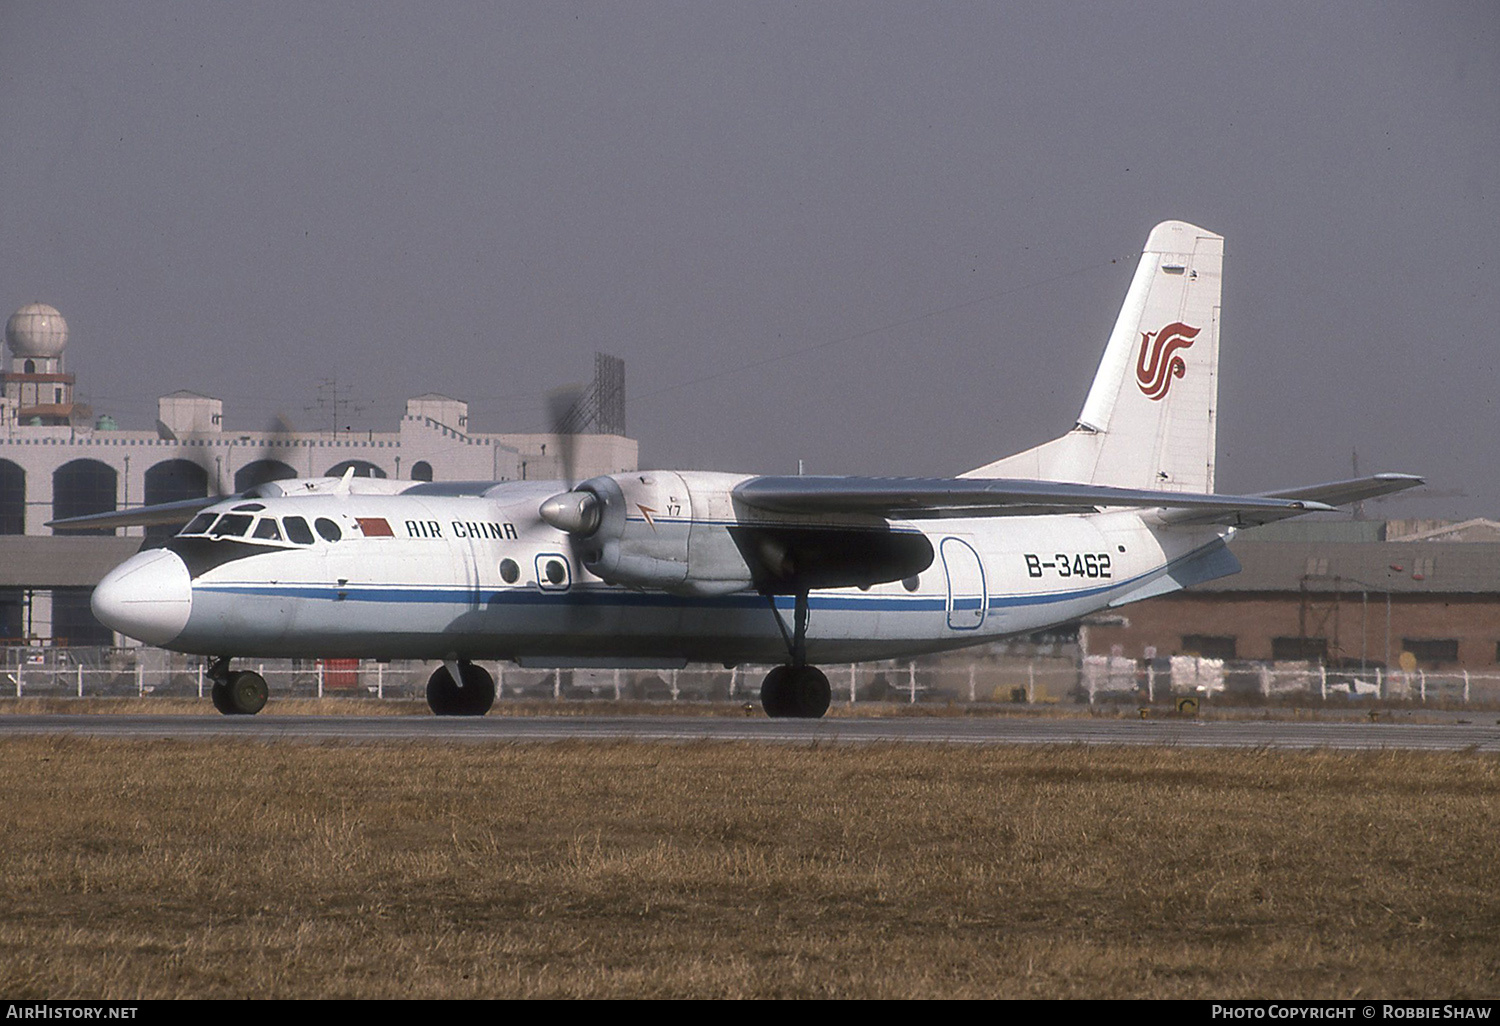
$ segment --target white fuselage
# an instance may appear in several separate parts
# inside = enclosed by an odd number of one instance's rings
[[[181,652],[249,657],[336,657],[515,660],[536,665],[679,665],[684,662],[773,663],[787,659],[786,641],[765,596],[749,588],[708,596],[612,586],[584,569],[576,539],[536,519],[537,504],[563,487],[555,481],[504,485],[483,496],[327,494],[225,501],[198,518],[199,534],[180,534],[163,549],[144,550],[107,576],[96,591],[94,608],[101,620],[122,633]],[[1096,610],[1176,587],[1165,579],[1172,565],[1220,544],[1225,528],[1161,528],[1138,509],[1083,514],[890,521],[891,530],[925,535],[935,555],[929,568],[912,578],[869,587],[815,590],[810,593],[806,658],[813,663],[886,658],[964,646],[1065,622]],[[726,526],[685,510],[651,510],[650,531],[716,531]],[[794,599],[786,594],[774,600],[786,619]]]

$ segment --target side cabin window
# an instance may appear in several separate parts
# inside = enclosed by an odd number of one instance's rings
[[[337,523],[327,517],[320,517],[315,520],[314,525],[319,535],[329,542],[338,542],[342,536],[342,532]]]
[[[294,543],[304,545],[311,545],[314,541],[314,536],[305,519],[297,516],[285,517],[283,523],[287,537]]]
[[[257,539],[276,541],[281,541],[281,533],[276,520],[270,517],[265,517],[258,521],[252,536]]]

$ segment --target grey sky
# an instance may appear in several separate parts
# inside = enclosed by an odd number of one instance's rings
[[[780,472],[924,474],[956,473],[1061,433],[1077,412],[1147,232],[1160,219],[1188,219],[1227,236],[1219,488],[1244,491],[1347,477],[1356,446],[1362,468],[1422,472],[1441,494],[1381,507],[1388,514],[1500,515],[1496,460],[1500,258],[1500,3],[387,4],[4,3],[0,20],[0,315],[35,299],[62,309],[73,334],[67,357],[83,398],[133,428],[151,424],[156,395],[182,387],[222,397],[231,426],[262,428],[276,412],[311,427],[317,381],[332,377],[368,403],[355,426],[389,427],[406,396],[432,390],[467,399],[478,430],[540,430],[545,390],[590,375],[596,348],[626,358],[629,426],[650,466]]]

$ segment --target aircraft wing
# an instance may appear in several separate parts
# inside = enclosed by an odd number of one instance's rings
[[[109,529],[123,527],[186,523],[199,511],[224,500],[224,496],[192,498],[178,501],[82,515],[47,521],[45,526],[78,529]]]
[[[733,489],[734,498],[748,507],[767,512],[789,514],[867,514],[889,517],[914,518],[1033,515],[1086,512],[1105,507],[1163,508],[1171,513],[1182,512],[1205,523],[1238,517],[1273,519],[1331,510],[1335,507],[1310,495],[1235,496],[1132,489],[1086,484],[1013,479],[945,479],[788,476],[765,476],[748,479]],[[1228,519],[1223,522],[1265,522],[1258,519]]]
[[[411,482],[391,481],[380,478],[355,478],[351,468],[340,478],[301,478],[267,482],[231,495],[205,496],[55,519],[44,523],[48,527],[71,529],[113,529],[122,527],[185,524],[201,510],[226,501],[318,493],[348,494],[350,490],[363,494],[392,495],[408,490],[416,491]],[[495,482],[446,482],[436,487],[428,485],[424,494],[454,495],[483,494],[484,490],[494,487]]]

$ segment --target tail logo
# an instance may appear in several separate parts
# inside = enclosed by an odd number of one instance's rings
[[[1186,370],[1185,360],[1177,354],[1178,350],[1191,347],[1201,329],[1178,322],[1167,325],[1157,332],[1143,332],[1136,374],[1138,385],[1148,399],[1157,402],[1166,396],[1173,377],[1182,378]]]

